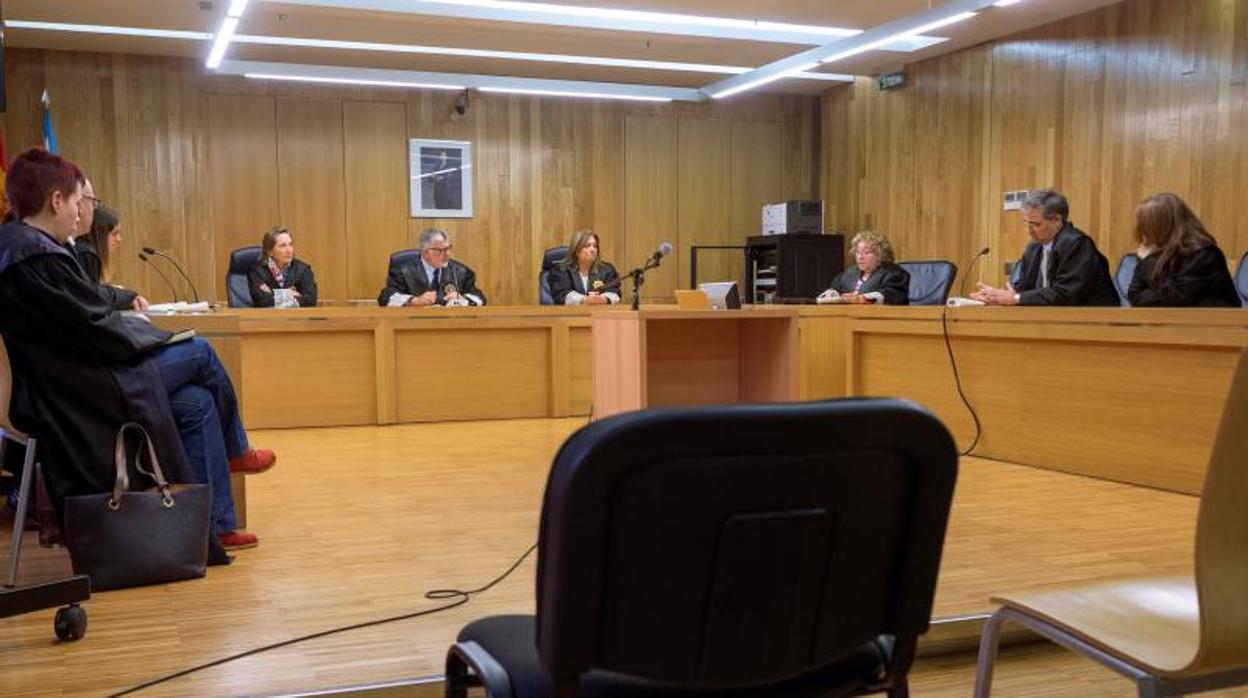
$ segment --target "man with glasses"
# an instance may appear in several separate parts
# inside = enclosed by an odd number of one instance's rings
[[[378,299],[379,305],[391,307],[443,305],[486,305],[485,295],[475,286],[475,273],[469,267],[451,258],[452,246],[446,231],[430,227],[420,234],[420,255],[418,259],[409,259],[391,264],[386,285]]]
[[[1118,306],[1120,302],[1109,273],[1108,261],[1098,250],[1094,241],[1068,221],[1069,207],[1066,197],[1052,188],[1030,192],[1021,205],[1024,223],[1032,240],[1027,246],[1019,263],[1022,270],[1017,287],[996,288],[980,283],[979,290],[970,297],[990,305],[1103,306]]]

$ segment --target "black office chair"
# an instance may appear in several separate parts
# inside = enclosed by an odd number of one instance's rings
[[[263,249],[258,246],[250,246],[234,250],[231,254],[229,266],[225,280],[228,306],[232,308],[243,307],[254,307],[247,278],[248,273],[257,266]]]
[[[930,413],[913,403],[892,399],[855,399],[795,404],[738,405],[644,411],[613,416],[588,425],[569,438],[555,458],[546,487],[538,540],[537,616],[496,616],[466,625],[447,654],[446,696],[464,697],[469,687],[484,684],[489,697],[635,695],[762,696],[829,696],[881,691],[903,697],[918,635],[927,631],[957,467],[957,453],[947,429]]]
[[[1139,261],[1138,255],[1132,252],[1124,254],[1119,261],[1115,274],[1114,280],[1115,286],[1120,298],[1121,306],[1128,307],[1131,305],[1128,298],[1128,291],[1135,272],[1136,267]]]
[[[539,275],[539,304],[544,305],[554,305],[549,283],[549,274],[554,264],[562,260],[567,253],[568,246],[557,246],[546,250],[543,255],[541,269]]]
[[[1013,263],[1010,270],[1009,281],[1011,287],[1017,289],[1022,281],[1022,274],[1023,270],[1022,263],[1022,258]]]
[[[909,305],[943,305],[947,300],[951,285],[957,273],[957,265],[947,261],[911,261],[898,264],[910,274],[909,289]]]
[[[1248,307],[1248,252],[1245,252],[1239,261],[1235,278],[1235,286],[1241,298],[1241,302],[1244,307]]]

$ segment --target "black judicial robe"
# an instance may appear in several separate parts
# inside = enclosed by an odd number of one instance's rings
[[[1018,305],[1076,306],[1119,306],[1121,301],[1110,277],[1108,261],[1100,252],[1091,238],[1068,222],[1054,238],[1047,272],[1048,288],[1041,287],[1040,264],[1043,258],[1043,246],[1034,240],[1028,244],[1019,263],[1023,266],[1019,284],[1014,289],[1019,295]]]
[[[420,256],[390,266],[386,284],[378,298],[378,305],[387,306],[392,295],[396,293],[418,296],[434,289],[426,275]],[[440,280],[444,289],[447,284],[453,284],[460,295],[471,294],[479,298],[482,306],[486,304],[486,296],[475,285],[475,274],[472,269],[452,258],[442,271]]]
[[[266,258],[262,257],[259,264],[248,273],[248,283],[254,307],[275,307],[275,295],[271,289],[295,289],[300,295],[297,300],[300,307],[317,307],[317,289],[312,269],[309,265],[298,259],[293,259],[283,275],[283,283],[278,284],[270,271]],[[268,293],[261,287],[262,285],[268,287]]]
[[[102,276],[102,262],[94,243],[87,239],[75,239],[71,249],[82,269],[88,279],[99,283],[101,292],[113,308],[119,310],[132,310],[134,302],[138,294],[134,291],[117,287],[103,283]]]
[[[586,290],[583,285],[579,270],[576,266],[560,262],[553,265],[549,273],[549,282],[552,298],[555,305],[563,305],[569,292],[575,291],[584,295],[594,290],[593,286],[595,281],[601,281],[600,293],[609,291],[621,295],[619,274],[613,266],[605,262],[599,262],[591,271],[589,277],[591,289]]]
[[[64,496],[112,490],[114,479],[113,455],[117,430],[127,421],[139,422],[151,436],[166,477],[173,482],[194,482],[172,415],[158,368],[146,353],[168,341],[170,334],[141,319],[116,313],[96,282],[88,280],[72,254],[45,233],[20,221],[0,227],[0,328],[12,366],[13,386],[10,414],[13,425],[38,439],[39,452],[53,500],[59,511]],[[131,487],[151,486],[143,475]]]
[[[897,264],[882,262],[868,277],[857,293],[879,292],[883,295],[884,303],[890,305],[909,305],[909,273]],[[831,288],[842,295],[852,293],[861,273],[858,266],[852,264],[834,279]]]
[[[1230,274],[1225,256],[1215,243],[1186,253],[1179,253],[1169,273],[1154,279],[1154,271],[1161,255],[1153,253],[1138,262],[1128,292],[1128,298],[1133,306],[1222,306],[1239,307],[1241,303]]]

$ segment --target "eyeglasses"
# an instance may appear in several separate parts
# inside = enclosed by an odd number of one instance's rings
[[[93,210],[97,210],[104,206],[104,202],[102,200],[92,196],[85,196],[82,198],[86,201],[89,201],[93,209]]]
[[[450,252],[454,246],[450,245],[444,247],[432,247],[428,248],[431,252],[439,254],[446,254]]]

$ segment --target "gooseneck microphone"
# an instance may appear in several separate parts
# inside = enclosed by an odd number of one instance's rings
[[[647,267],[650,268],[658,267],[663,257],[669,255],[673,250],[673,246],[667,242],[663,242],[658,250],[656,250],[647,263]]]
[[[142,247],[144,253],[161,257],[169,261],[187,282],[192,292],[195,304],[199,302],[199,298],[197,290],[192,280],[175,258],[168,254],[151,247]]]
[[[147,254],[141,252],[137,255],[141,260],[151,266],[169,288],[173,296],[173,300],[175,303],[179,301],[178,295],[175,287],[170,280],[152,261]]]
[[[990,252],[990,247],[985,247],[975,255],[967,266],[966,271],[962,279],[960,290],[960,296],[966,297],[966,286],[971,274],[970,274],[978,260]]]
[[[640,287],[644,282],[644,273],[648,270],[660,266],[662,258],[667,255],[671,254],[674,248],[669,242],[664,242],[660,246],[646,261],[642,266],[631,271],[627,276],[631,278],[634,282],[633,289],[634,293],[631,307],[634,311],[639,310],[640,304]]]

